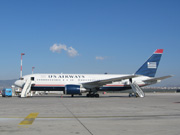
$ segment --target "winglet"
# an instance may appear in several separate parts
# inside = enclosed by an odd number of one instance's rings
[[[163,53],[163,49],[158,49],[153,53],[156,54],[162,54]]]

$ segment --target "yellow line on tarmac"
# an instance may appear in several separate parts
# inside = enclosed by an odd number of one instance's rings
[[[34,121],[36,117],[37,117],[39,113],[30,113],[24,120],[19,123],[19,125],[31,125]]]

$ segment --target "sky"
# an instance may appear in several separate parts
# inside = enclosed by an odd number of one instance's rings
[[[175,83],[179,85],[180,75],[180,64],[179,60],[180,56],[180,0],[93,0],[9,0],[0,0],[0,59],[1,63],[0,70],[0,80],[17,79],[20,77],[20,63],[21,53],[26,53],[23,57],[23,75],[31,74],[33,66],[35,68],[33,73],[65,73],[102,74],[106,72],[114,74],[128,74],[135,73],[138,69],[152,54],[157,49],[164,49],[164,53],[161,60],[156,76],[175,75],[172,78],[165,80],[163,84]]]

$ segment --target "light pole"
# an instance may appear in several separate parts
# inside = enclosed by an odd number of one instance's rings
[[[36,67],[32,67],[32,75],[33,73],[33,72],[35,68]]]
[[[21,53],[21,67],[20,78],[22,78],[22,56],[26,54],[25,53]]]

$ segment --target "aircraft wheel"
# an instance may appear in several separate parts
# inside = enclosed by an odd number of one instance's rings
[[[129,93],[129,97],[132,97],[134,95],[131,93]]]
[[[140,96],[136,93],[135,96],[136,98]]]
[[[99,94],[95,94],[95,97],[99,97]]]

